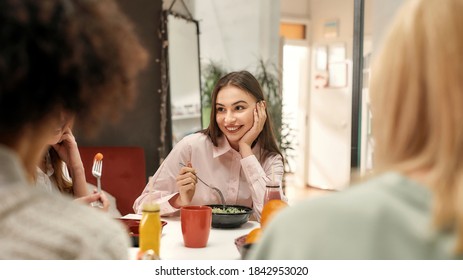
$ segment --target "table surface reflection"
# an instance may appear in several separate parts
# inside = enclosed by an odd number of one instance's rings
[[[200,260],[215,259],[219,260],[234,259],[241,259],[241,256],[235,244],[235,239],[241,236],[248,234],[251,230],[260,226],[256,221],[249,221],[238,228],[232,229],[223,229],[211,228],[211,230],[207,246],[204,248],[188,248],[184,246],[181,228],[180,217],[162,217],[162,219],[168,223],[163,228],[161,240],[161,247],[160,251],[161,259],[170,260]],[[139,249],[134,247],[129,249],[130,259],[135,259]],[[128,214],[122,218],[134,218],[139,219],[141,215]]]

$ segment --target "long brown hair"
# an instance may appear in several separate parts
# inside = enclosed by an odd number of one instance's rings
[[[217,83],[212,93],[212,99],[210,121],[208,128],[207,128],[201,132],[208,135],[215,146],[218,146],[218,137],[222,136],[222,131],[220,130],[216,121],[216,107],[215,107],[217,96],[221,89],[227,86],[234,86],[250,94],[256,98],[258,102],[261,101],[265,101],[264,93],[258,81],[252,74],[247,71],[238,71],[229,73],[221,78]],[[254,147],[256,143],[259,143],[261,148],[261,154],[265,160],[265,158],[274,153],[278,154],[283,158],[281,151],[279,149],[274,132],[271,117],[266,107],[265,109],[267,117],[262,131],[252,145]]]

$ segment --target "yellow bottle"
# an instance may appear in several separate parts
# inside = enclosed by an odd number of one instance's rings
[[[139,233],[139,242],[140,252],[143,253],[147,252],[149,250],[153,250],[157,257],[160,258],[160,242],[162,230],[161,222],[160,217],[160,208],[158,204],[152,203],[148,203],[143,205],[142,212],[142,217],[140,222]]]

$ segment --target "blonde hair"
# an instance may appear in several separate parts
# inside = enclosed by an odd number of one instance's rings
[[[380,170],[397,170],[406,174],[425,171],[425,182],[434,193],[433,210],[433,222],[436,228],[442,230],[453,229],[457,235],[456,253],[463,253],[463,122],[463,47],[463,0],[447,0],[444,5],[441,0],[411,0],[403,6],[391,27],[372,69],[372,79],[370,88],[373,114],[373,127],[376,140],[375,153],[375,166]]]

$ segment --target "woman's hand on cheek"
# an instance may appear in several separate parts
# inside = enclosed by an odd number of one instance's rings
[[[264,101],[259,101],[261,102],[256,103],[256,107],[254,110],[254,122],[252,127],[251,128],[239,141],[240,149],[240,151],[244,144],[250,147],[251,147],[252,143],[257,139],[259,135],[262,131],[267,117],[265,109],[265,105]]]

